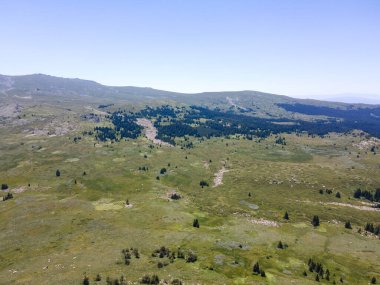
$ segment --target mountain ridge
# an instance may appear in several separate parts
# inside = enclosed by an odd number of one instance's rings
[[[68,78],[55,76],[39,73],[24,75],[6,75],[0,74],[0,90],[3,93],[27,92],[42,93],[46,92],[50,93],[54,91],[60,93],[65,92],[80,95],[85,95],[104,98],[110,96],[122,97],[127,94],[129,95],[150,97],[150,96],[175,98],[180,97],[188,97],[195,96],[201,99],[200,97],[215,98],[230,96],[248,96],[259,97],[272,100],[276,99],[295,102],[307,102],[320,105],[326,105],[337,104],[343,106],[348,106],[352,105],[361,106],[375,106],[380,104],[364,103],[351,103],[325,99],[295,98],[287,95],[277,94],[253,90],[219,91],[211,91],[192,93],[170,91],[158,89],[150,87],[142,87],[129,85],[123,86],[111,86],[102,84],[92,80],[76,78]]]

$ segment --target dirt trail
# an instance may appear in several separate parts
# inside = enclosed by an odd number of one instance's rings
[[[279,227],[279,224],[277,222],[261,218],[259,219],[248,219],[248,221],[254,224],[257,224],[266,226],[275,227]]]
[[[219,186],[223,184],[223,181],[222,183],[224,173],[229,172],[229,170],[227,170],[223,165],[222,169],[220,169],[216,174],[215,172],[214,183],[213,187],[215,187]]]
[[[380,208],[376,208],[368,206],[361,206],[344,203],[334,202],[330,202],[328,203],[322,203],[326,205],[331,205],[347,207],[355,208],[356,209],[366,211],[380,211]]]
[[[173,145],[156,138],[157,134],[157,129],[156,129],[151,121],[147,119],[143,118],[138,118],[137,120],[137,124],[145,128],[143,132],[146,137],[154,143],[159,145],[170,146],[168,147],[173,147]]]
[[[241,109],[245,111],[249,110],[248,109],[244,107],[238,105],[234,102],[232,98],[227,96],[226,99],[228,103],[232,106],[236,108]]]
[[[364,211],[369,211],[380,212],[380,208],[371,207],[375,205],[374,204],[366,203],[362,203],[367,206],[365,206],[355,205],[346,203],[334,202],[319,202],[319,203],[319,204],[326,205],[339,206],[344,207],[348,207]],[[318,202],[312,202],[307,200],[296,200],[296,202],[299,202],[313,204],[317,204]]]

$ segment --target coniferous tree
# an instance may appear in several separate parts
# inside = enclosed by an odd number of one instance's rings
[[[194,253],[190,251],[187,258],[186,257],[186,262],[191,263],[195,263],[193,262],[197,261],[197,255]]]
[[[281,241],[280,240],[277,246],[277,248],[282,249],[284,249],[284,247]]]
[[[284,215],[284,219],[287,220],[289,220],[289,216],[287,210]]]
[[[3,201],[4,201],[8,200],[13,199],[13,194],[9,192],[3,197]]]
[[[313,215],[312,224],[315,228],[316,227],[320,225],[320,221],[318,216],[316,214],[314,217]]]
[[[89,279],[86,275],[83,280],[83,283],[81,284],[85,285],[89,285],[90,284]]]
[[[328,269],[327,268],[325,278],[328,282],[330,279],[330,273]]]
[[[56,177],[60,177],[61,174],[59,169],[57,169],[56,172]]]
[[[336,198],[341,198],[341,196],[340,192],[337,192],[336,194]]]
[[[348,229],[352,229],[352,227],[350,221],[346,221],[345,224],[345,228]]]
[[[200,227],[198,219],[194,219],[193,222],[193,227],[199,228]]]
[[[182,285],[182,281],[178,279],[174,279],[171,283],[173,285]]]
[[[371,282],[371,284],[377,284],[377,280],[376,277],[372,277]]]
[[[253,273],[258,274],[260,274],[260,267],[258,262],[256,262],[253,267]]]

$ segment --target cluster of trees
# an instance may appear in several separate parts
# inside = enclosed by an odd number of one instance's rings
[[[136,124],[136,117],[155,118],[154,126],[159,130],[157,136],[160,140],[176,145],[175,138],[188,136],[212,138],[239,134],[252,141],[252,137],[265,138],[272,134],[298,132],[307,132],[311,135],[325,135],[330,132],[341,132],[345,133],[358,128],[358,125],[352,121],[350,116],[344,116],[348,120],[343,121],[333,118],[326,122],[325,120],[309,122],[298,120],[288,120],[294,124],[277,124],[284,119],[268,119],[255,117],[236,113],[232,111],[225,112],[218,109],[213,110],[208,108],[198,106],[182,107],[174,107],[166,105],[155,108],[148,107],[136,113],[122,111],[118,111],[106,116],[113,123],[114,127],[95,127],[95,137],[100,141],[112,140],[113,141],[118,141],[123,138],[137,138],[141,133],[142,127]],[[295,105],[282,104],[279,106],[291,111],[295,108],[300,112],[312,113],[328,113],[332,112],[336,115],[342,115],[346,114],[329,107],[325,110],[319,109],[315,111],[310,110],[308,105],[301,106]],[[378,127],[375,125],[366,124],[366,130],[380,136],[380,131],[374,131]],[[368,114],[360,109],[354,111],[361,115],[357,116],[368,119]],[[286,145],[286,139],[280,136],[275,141],[277,144]],[[184,148],[192,148],[193,146],[190,142],[181,146]],[[378,119],[370,117],[378,123]]]
[[[374,193],[370,191],[366,190],[362,190],[359,188],[355,190],[354,194],[354,198],[361,199],[359,198],[363,198],[370,201],[380,202],[380,188],[376,189]]]
[[[174,192],[170,194],[170,199],[174,200],[178,200],[182,197],[181,196],[179,193],[175,192]]]
[[[330,195],[330,193],[331,195],[333,191],[330,189],[320,189],[319,192],[320,194],[324,194],[325,193]]]
[[[8,185],[9,184],[1,184],[1,190],[7,190],[9,188]]]
[[[137,169],[140,171],[147,171],[150,169],[146,166],[141,166]]]
[[[364,226],[365,231],[370,232],[376,235],[380,235],[380,223],[379,225],[375,225],[372,223],[366,223],[365,228]]]
[[[123,275],[119,278],[112,279],[109,277],[106,278],[105,283],[107,285],[124,285],[131,284],[131,283],[127,281],[125,276]],[[159,275],[154,274],[150,276],[146,274],[140,280],[140,284],[159,284],[161,279],[157,276]],[[181,280],[176,278],[171,281],[171,285],[181,285],[183,284]],[[83,279],[82,284],[85,285],[90,285],[90,280],[89,278],[86,274]],[[94,280],[98,285],[98,282],[102,280],[101,274],[97,274],[97,275]],[[168,282],[164,280],[164,284],[169,284]]]
[[[130,114],[125,112],[118,111],[111,114],[112,115],[105,116],[112,121],[113,127],[102,127],[98,126],[94,128],[95,138],[100,141],[105,141],[109,140],[114,141],[119,141],[124,138],[129,138],[136,139],[141,133],[142,129],[143,128],[136,123],[136,116]]]
[[[145,275],[141,278],[140,283],[143,284],[158,284],[160,283],[160,279],[159,279],[158,275],[154,274],[150,276],[149,275]]]
[[[324,193],[325,193],[329,195],[333,194],[333,190],[331,189],[320,189],[319,192],[322,196]],[[337,198],[341,198],[341,194],[340,192],[336,192],[335,197]]]
[[[193,251],[189,250],[186,256],[185,252],[181,249],[179,248],[176,253],[175,251],[171,251],[168,247],[163,246],[158,249],[154,250],[152,253],[152,257],[157,257],[161,259],[164,258],[168,258],[172,264],[176,258],[180,259],[184,259],[189,263],[193,263],[197,261],[197,256]],[[160,268],[167,265],[167,264],[160,262],[159,261],[158,267]]]
[[[349,126],[337,119],[332,119],[329,121],[320,121],[308,122],[300,120],[289,120],[294,124],[278,124],[282,119],[267,119],[244,115],[235,113],[231,111],[223,112],[217,109],[212,110],[204,107],[196,106],[190,106],[190,109],[175,109],[169,106],[161,108],[140,111],[141,116],[145,114],[159,118],[154,125],[158,130],[158,135],[161,140],[171,143],[175,143],[173,138],[186,136],[205,137],[209,138],[213,136],[218,137],[239,134],[245,136],[248,140],[254,137],[265,138],[272,134],[298,132],[307,132],[311,135],[318,135],[323,136],[330,132],[341,132],[345,133],[357,128],[357,126]],[[284,145],[286,144],[285,138],[279,137],[275,142]],[[162,116],[168,118],[164,124],[160,124]]]
[[[100,109],[108,108],[109,107],[115,105],[111,103],[112,104],[101,104],[97,107]]]
[[[279,136],[280,137],[276,138],[275,143],[278,144],[282,145],[286,145],[286,138]]]
[[[151,118],[155,117],[159,120],[161,120],[161,118],[168,118],[166,119],[172,118],[176,118],[177,114],[181,113],[182,108],[178,107],[175,108],[169,105],[162,105],[162,106],[154,108],[152,108],[148,106],[142,110],[138,113],[137,113],[139,116]]]
[[[352,226],[350,221],[346,221],[345,224],[345,228],[348,229],[352,229]]]
[[[123,249],[121,252],[123,256],[124,262],[125,265],[129,265],[131,261],[133,255],[136,259],[138,259],[141,257],[137,248],[129,248],[131,249],[125,248],[127,249]]]
[[[330,279],[330,273],[329,269],[324,270],[324,268],[322,264],[318,262],[315,262],[311,257],[308,262],[309,271],[312,273],[314,272],[317,274],[316,277],[316,281],[320,282],[320,278],[323,279],[323,278],[327,280],[328,282]]]
[[[3,201],[4,201],[8,200],[13,199],[13,194],[9,192],[4,196],[3,197]]]
[[[98,126],[94,128],[94,130],[95,138],[99,141],[103,141],[103,142],[108,140],[115,141],[117,140],[117,137],[115,129],[110,127],[98,127]]]
[[[350,131],[356,129],[360,129],[374,136],[380,137],[380,130],[379,126],[380,122],[380,107],[370,108],[356,108],[352,106],[346,109],[339,109],[327,107],[302,104],[296,104],[279,104],[277,105],[288,111],[300,113],[310,115],[321,115],[331,117],[328,124],[324,124],[329,127],[329,128],[338,132],[345,132]],[[336,118],[342,118],[345,120],[339,120]]]
[[[98,123],[101,121],[101,117],[99,115],[92,113],[88,114],[80,115],[81,119],[90,121]]]
[[[160,248],[153,251],[152,256],[153,257],[165,258],[164,257],[170,258],[172,256],[176,257],[175,256],[175,252],[170,250],[170,249],[164,246],[161,246]]]

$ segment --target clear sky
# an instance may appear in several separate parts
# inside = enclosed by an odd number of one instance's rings
[[[101,1],[95,0],[44,0],[0,0],[0,73],[11,75],[42,73],[59,76],[89,79],[108,85],[122,85],[147,86],[167,90],[188,92],[230,90],[256,90],[295,96],[302,96],[345,93],[361,93],[380,94],[380,0],[319,0],[315,1],[307,0],[170,0]]]

